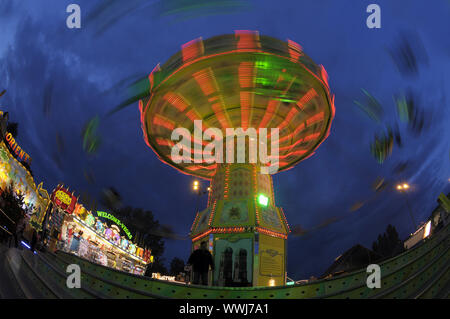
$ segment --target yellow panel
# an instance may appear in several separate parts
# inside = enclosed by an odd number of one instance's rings
[[[285,240],[278,238],[261,234],[259,236],[259,267],[258,286],[270,286],[270,280],[273,279],[273,285],[284,285],[285,269]]]

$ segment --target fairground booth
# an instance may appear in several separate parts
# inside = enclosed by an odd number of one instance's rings
[[[26,227],[24,231],[24,239],[30,243],[33,231],[42,231],[42,226],[50,201],[49,195],[43,187],[42,181],[37,187],[30,168],[32,160],[30,156],[20,146],[11,133],[6,131],[8,118],[8,114],[0,111],[1,132],[0,133],[0,194],[10,187],[16,196],[23,196],[24,207],[23,208],[26,213]],[[0,231],[5,233],[11,235],[16,226],[16,222],[12,220],[6,206],[0,209]],[[24,242],[25,246],[28,243]]]
[[[144,275],[148,263],[153,263],[153,257],[150,250],[138,246],[133,240],[133,236],[125,225],[117,218],[111,214],[102,211],[92,212],[86,209],[68,189],[62,185],[58,185],[51,195],[53,206],[50,212],[47,224],[49,232],[49,246],[52,251],[59,250],[71,253],[88,260],[102,265],[135,274]]]

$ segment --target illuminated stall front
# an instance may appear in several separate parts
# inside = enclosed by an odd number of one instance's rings
[[[0,194],[11,186],[13,190],[17,195],[21,194],[28,213],[29,223],[28,228],[25,233],[31,232],[30,225],[38,231],[42,231],[42,225],[45,215],[50,203],[50,199],[48,193],[43,187],[42,181],[37,187],[29,169],[31,162],[31,157],[22,149],[14,138],[11,133],[6,131],[0,142]],[[0,118],[4,119],[4,113],[0,110]]]
[[[53,238],[57,238],[51,246],[52,250],[61,250],[72,253],[80,257],[105,266],[136,274],[143,275],[148,264],[153,262],[153,257],[150,250],[140,247],[133,242],[133,237],[127,227],[117,218],[111,214],[104,212],[92,212],[86,209],[67,188],[59,184],[51,196],[54,206],[50,217],[48,226],[51,231]]]

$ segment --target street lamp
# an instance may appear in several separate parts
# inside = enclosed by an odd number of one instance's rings
[[[193,190],[196,191],[199,189],[199,182],[198,181],[194,181],[193,186]]]
[[[396,186],[396,189],[401,193],[406,193],[404,197],[406,202],[413,226],[413,233],[417,228],[414,218],[411,206],[409,202],[407,193],[406,192],[410,189],[410,185],[407,183],[401,183]]]
[[[200,181],[195,180],[193,183],[193,190],[199,195],[204,195],[210,192],[211,191],[211,187],[207,187],[206,190],[202,191],[201,186],[199,182]]]

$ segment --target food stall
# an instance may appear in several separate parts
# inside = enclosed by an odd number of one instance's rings
[[[55,250],[60,250],[71,253],[95,263],[120,270],[135,274],[144,275],[148,263],[153,263],[153,257],[150,250],[138,246],[132,241],[132,237],[128,229],[121,221],[110,214],[103,212],[92,212],[87,210],[65,187],[59,185],[52,194],[53,209],[49,219],[49,225],[50,233],[57,233],[53,237],[57,236],[57,244],[49,246]],[[112,222],[108,224],[105,219]]]

